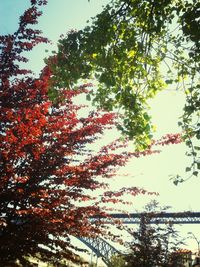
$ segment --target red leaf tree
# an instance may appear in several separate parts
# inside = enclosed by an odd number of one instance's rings
[[[29,75],[30,71],[20,68],[20,62],[27,62],[22,52],[31,50],[36,44],[49,41],[42,37],[40,32],[31,26],[37,23],[37,19],[41,14],[37,6],[47,3],[45,1],[31,1],[30,8],[21,16],[18,30],[12,35],[0,36],[1,49],[0,60],[1,67],[0,74],[1,81],[0,88],[0,223],[0,261],[2,266],[10,266],[18,261],[24,266],[29,266],[27,256],[38,256],[47,262],[64,257],[73,259],[72,246],[68,235],[95,235],[102,231],[101,227],[90,223],[89,217],[95,214],[101,214],[106,212],[96,204],[100,199],[104,202],[108,201],[113,202],[112,198],[102,194],[98,200],[90,196],[89,192],[106,187],[106,183],[98,182],[97,177],[109,177],[113,175],[117,165],[123,165],[130,155],[126,153],[120,155],[108,152],[105,147],[100,152],[93,155],[86,146],[94,142],[109,127],[114,124],[115,114],[92,112],[83,119],[78,114],[80,106],[74,104],[72,100],[77,95],[86,91],[86,86],[81,86],[77,91],[63,90],[61,91],[59,104],[53,104],[48,98],[51,72],[48,67],[44,68],[39,79],[34,79]],[[129,192],[135,194],[140,193],[140,189],[134,188]],[[114,143],[108,149],[114,150]]]
[[[117,141],[102,148],[99,152],[93,153],[87,146],[92,144],[103,134],[104,130],[115,125],[115,113],[91,112],[86,117],[81,117],[79,111],[82,107],[74,104],[73,100],[78,94],[87,92],[87,84],[76,90],[60,90],[58,103],[52,103],[48,97],[48,91],[51,86],[51,72],[47,65],[44,69],[39,78],[35,79],[30,76],[28,70],[20,68],[20,62],[27,62],[22,52],[31,50],[36,44],[49,41],[42,37],[40,31],[33,29],[32,25],[37,23],[37,19],[41,14],[38,7],[47,1],[32,0],[30,8],[21,16],[18,30],[12,35],[0,36],[0,43],[1,52],[0,57],[0,162],[0,262],[2,266],[15,266],[17,260],[24,266],[31,266],[27,257],[32,256],[39,257],[43,260],[52,262],[56,259],[66,258],[74,260],[73,248],[69,236],[105,234],[106,232],[103,225],[90,223],[90,217],[98,214],[103,215],[106,211],[101,204],[107,202],[115,203],[120,201],[119,197],[126,191],[133,195],[146,192],[135,187],[127,189],[123,188],[118,192],[108,191],[106,182],[99,181],[97,177],[108,178],[114,175],[117,167],[125,164],[129,157],[134,156],[138,157],[140,153],[117,153],[116,149],[125,145]],[[106,190],[99,195],[95,196],[91,192],[100,189]],[[149,147],[149,151],[141,152],[142,156],[153,152]]]

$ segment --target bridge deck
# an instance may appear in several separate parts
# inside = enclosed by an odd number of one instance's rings
[[[121,220],[123,224],[136,224],[140,223],[141,218],[145,215],[149,216],[150,220],[150,223],[157,223],[161,224],[165,223],[182,224],[200,224],[200,212],[160,212],[158,213],[132,213],[128,214],[118,213],[110,214],[109,217],[98,216],[94,216],[90,219],[95,220],[100,220],[104,222],[105,223],[110,223],[114,220],[112,219],[117,219]]]

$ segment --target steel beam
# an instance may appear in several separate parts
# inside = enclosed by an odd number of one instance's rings
[[[97,215],[92,217],[91,220],[94,221],[99,220],[104,223],[113,223],[113,219],[115,219],[119,220],[124,224],[139,224],[142,217],[147,215],[149,219],[150,217],[150,223],[155,224],[164,224],[168,223],[177,224],[200,224],[200,212],[160,212],[158,213],[135,213],[125,214],[119,213],[111,214],[110,213],[108,217],[99,216]]]
[[[96,255],[97,257],[102,259],[105,264],[108,265],[113,255],[117,254],[121,254],[120,252],[105,240],[101,238],[97,237],[96,238],[86,237],[79,237],[78,239],[91,249]]]

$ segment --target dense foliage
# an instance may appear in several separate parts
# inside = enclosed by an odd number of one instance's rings
[[[101,148],[99,151],[92,153],[91,146],[105,131],[114,125],[116,118],[115,113],[106,113],[102,111],[91,111],[83,117],[79,111],[85,107],[74,103],[78,95],[86,93],[88,85],[81,85],[76,91],[69,89],[62,89],[57,102],[51,102],[48,95],[49,89],[52,85],[51,78],[52,73],[47,65],[42,71],[40,77],[34,78],[29,70],[21,68],[21,62],[25,63],[27,59],[23,56],[23,51],[30,51],[36,44],[49,41],[41,36],[41,32],[33,27],[37,22],[38,17],[43,13],[38,9],[40,5],[46,4],[46,1],[31,1],[30,8],[20,17],[19,28],[14,34],[0,37],[0,137],[0,260],[1,266],[30,266],[29,257],[38,257],[42,260],[52,262],[55,266],[60,259],[65,258],[75,260],[74,253],[74,248],[70,241],[70,236],[106,234],[105,226],[91,223],[89,217],[95,214],[106,214],[106,203],[118,203],[124,192],[136,195],[147,191],[135,187],[131,188],[123,188],[118,192],[110,191],[106,182],[101,178],[109,178],[114,175],[117,167],[125,164],[129,157],[150,154],[154,152],[150,149],[142,153],[117,153],[117,148],[123,148],[125,144],[119,140]],[[163,141],[172,142],[173,136]],[[97,191],[94,197],[93,191]]]
[[[154,129],[149,112],[149,99],[155,97],[158,92],[165,89],[179,90],[185,93],[186,101],[182,117],[179,123],[183,131],[183,138],[191,151],[187,154],[192,157],[192,165],[185,170],[197,176],[200,165],[198,152],[200,147],[194,145],[191,139],[194,136],[200,140],[199,123],[199,72],[200,66],[199,59],[200,43],[199,32],[200,4],[198,0],[191,1],[185,0],[178,1],[172,0],[111,0],[102,12],[94,18],[91,25],[86,27],[82,30],[69,32],[66,37],[62,37],[58,44],[58,52],[54,57],[54,62],[51,67],[58,87],[65,85],[73,87],[78,82],[83,79],[93,80],[95,85],[88,94],[87,98],[92,100],[96,105],[104,108],[109,111],[114,110],[119,112],[122,118],[118,122],[118,128],[126,135],[133,139],[139,150],[146,148],[150,143]],[[54,89],[54,99],[57,93]]]

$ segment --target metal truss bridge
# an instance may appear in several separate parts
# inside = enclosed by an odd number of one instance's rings
[[[175,224],[200,224],[200,212],[161,212],[157,213],[138,213],[122,214],[118,213],[114,214],[110,214],[108,217],[96,216],[92,217],[91,220],[95,220],[93,221],[100,220],[101,222],[108,223],[112,223],[114,218],[115,219],[119,220],[124,224],[139,224],[143,216],[147,216],[150,220],[150,223],[155,224],[164,224],[168,223]]]
[[[113,255],[117,255],[123,254],[105,240],[101,238],[97,237],[98,238],[80,237],[82,238],[76,238],[79,240],[92,250],[93,254],[94,252],[97,258],[101,258],[106,265],[108,265]]]
[[[119,213],[111,214],[107,217],[99,216],[95,216],[91,217],[91,221],[95,222],[96,221],[100,221],[107,224],[113,224],[114,220],[120,220],[124,224],[139,224],[143,216],[147,216],[151,219],[149,223],[154,224],[200,224],[200,212],[161,212],[157,213],[135,213],[125,214]],[[111,245],[105,240],[101,238],[96,238],[82,237],[78,239],[86,245],[96,254],[97,258],[101,258],[106,265],[110,264],[110,260],[113,255],[121,254],[116,248]]]

